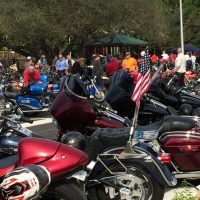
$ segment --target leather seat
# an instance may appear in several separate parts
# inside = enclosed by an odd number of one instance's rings
[[[94,159],[102,150],[108,147],[121,146],[125,146],[129,138],[130,130],[130,128],[126,127],[128,128],[117,128],[119,129],[107,128],[102,130],[100,129],[96,131],[91,135],[88,148],[86,152],[90,160]]]
[[[18,97],[19,96],[23,96],[23,94],[19,93],[10,93],[12,92],[5,91],[4,94],[6,98],[10,99],[14,99]]]
[[[151,130],[158,130],[159,132],[159,136],[166,132],[177,131],[186,131],[190,130],[195,127],[195,121],[192,119],[185,117],[175,116],[171,115],[167,115],[161,120],[154,123],[150,124],[146,126],[141,126],[137,125],[136,130],[148,131]],[[132,121],[126,118],[125,121],[126,125],[130,126],[132,125]]]

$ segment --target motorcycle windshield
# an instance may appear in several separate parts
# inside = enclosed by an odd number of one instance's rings
[[[87,97],[89,94],[86,87],[82,81],[80,80],[78,76],[75,76],[71,75],[67,77],[64,77],[61,81],[58,95],[52,104],[50,110],[50,112],[52,115],[56,120],[63,131],[72,130],[77,130],[80,126],[85,125],[94,121],[95,121],[95,114],[92,103],[91,103]]]
[[[71,96],[73,96],[77,98],[87,98],[89,95],[89,93],[86,86],[81,79],[77,76],[72,75],[70,76],[69,76],[65,84],[66,90],[67,93]]]

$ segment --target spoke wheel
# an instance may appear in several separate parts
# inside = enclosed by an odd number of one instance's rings
[[[102,185],[97,187],[97,193],[99,200],[104,198],[108,200],[125,200],[123,199],[130,200],[147,200],[151,199],[155,200],[159,200],[163,199],[164,193],[164,187],[158,183],[146,169],[142,165],[135,163],[125,163],[127,164],[122,163],[127,167],[128,170],[125,176],[123,173],[122,176],[119,176],[109,182],[112,184],[117,185],[119,186],[119,190],[113,188],[109,186],[108,188],[107,186],[103,187]],[[124,168],[118,164],[113,164],[115,165],[109,166],[109,169],[113,172],[123,172]],[[106,169],[102,174],[101,177],[111,176],[110,175]]]

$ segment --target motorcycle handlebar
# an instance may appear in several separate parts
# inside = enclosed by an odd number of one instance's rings
[[[31,123],[32,125],[33,122],[34,121],[30,119],[23,116],[21,116],[20,120],[26,122]]]
[[[117,114],[117,111],[114,110],[109,108],[110,107],[105,106],[101,104],[95,103],[95,106],[99,108],[102,108],[103,109],[111,112]]]
[[[147,100],[151,100],[149,98],[153,99],[157,101],[161,101],[160,100],[159,98],[152,95],[153,94],[148,94],[148,92],[145,96],[147,97]]]

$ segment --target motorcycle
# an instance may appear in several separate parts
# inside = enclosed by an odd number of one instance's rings
[[[142,131],[151,130],[158,130],[158,135],[157,139],[153,141],[148,141],[159,151],[165,153],[170,153],[172,159],[171,164],[169,168],[174,175],[177,179],[181,179],[185,178],[191,180],[200,178],[200,167],[199,150],[200,142],[199,144],[200,139],[199,135],[200,129],[199,127],[200,123],[200,117],[188,117],[166,116],[165,118],[155,123],[151,124],[147,126],[138,126],[135,130],[140,130],[142,135]],[[128,119],[126,119],[127,126],[131,126],[132,122]]]
[[[13,155],[18,153],[18,145],[21,140],[26,137],[32,137],[43,138],[43,137],[32,131],[24,127],[23,128],[19,122],[20,121],[31,123],[33,123],[33,120],[30,119],[23,116],[17,115],[13,114],[15,115],[9,115],[7,116],[8,117],[0,116],[0,159]]]
[[[82,81],[83,81],[87,88],[90,94],[90,98],[94,100],[96,102],[100,103],[104,102],[105,98],[106,89],[103,87],[99,85],[97,85],[95,84],[96,80],[96,76],[92,76],[92,69],[91,69],[88,67],[84,67],[82,71],[83,71],[81,77],[80,77]]]
[[[52,181],[47,189],[41,197],[43,199],[54,199],[58,198],[63,199],[73,200],[75,199],[86,200],[85,194],[71,181],[67,179],[73,174],[83,168],[83,166],[88,162],[88,157],[85,153],[73,148],[66,145],[55,142],[49,140],[32,138],[25,138],[19,142],[19,150],[18,155],[13,155],[9,157],[1,159],[0,166],[1,172],[0,177],[2,178],[9,172],[17,167],[22,166],[35,164],[36,165],[41,165],[45,167],[50,172],[51,176],[51,181]],[[30,149],[34,149],[34,151],[29,151]],[[24,190],[20,193],[23,194]],[[7,196],[12,193],[11,191]]]
[[[184,76],[184,82],[185,86],[191,88],[195,88],[195,86],[196,86],[198,82],[200,82],[199,72],[194,71],[190,70],[187,70]]]
[[[30,84],[29,90],[29,94],[24,93],[20,91],[15,93],[6,90],[4,89],[8,87],[7,86],[3,84],[0,85],[1,89],[1,93],[2,91],[6,100],[6,107],[13,111],[17,114],[23,115],[34,116],[38,115],[41,112],[48,112],[50,107],[52,103],[55,98],[55,94],[51,92],[47,92],[47,83],[39,82],[32,82],[34,83]]]

